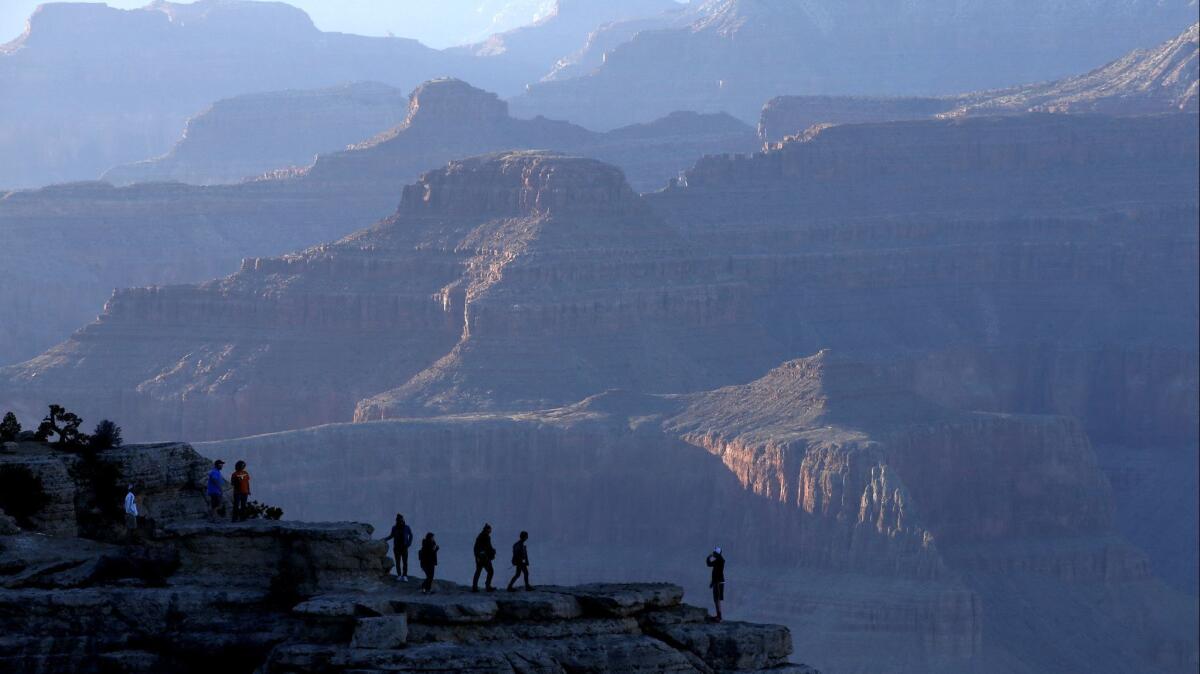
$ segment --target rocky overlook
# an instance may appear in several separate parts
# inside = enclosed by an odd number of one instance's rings
[[[756,119],[764,101],[783,95],[927,96],[1005,87],[1024,82],[1044,82],[1087,70],[1129,51],[1167,40],[1196,19],[1194,5],[1187,0],[1122,2],[1048,3],[1028,0],[1000,5],[983,1],[955,2],[822,4],[781,0],[710,0],[690,3],[685,12],[667,14],[648,25],[637,22],[629,30],[611,29],[613,40],[596,39],[593,49],[601,54],[575,56],[574,60],[588,66],[571,68],[569,77],[555,77],[531,85],[526,93],[512,100],[516,114],[567,118],[596,129],[649,120],[673,110],[726,111],[744,120]]]
[[[786,627],[738,622],[711,623],[705,610],[682,603],[683,589],[667,583],[629,584],[541,585],[533,591],[479,595],[440,579],[433,594],[418,594],[416,582],[404,583],[389,575],[388,545],[372,538],[372,528],[365,524],[254,520],[238,523],[206,522],[201,490],[208,461],[184,444],[132,446],[101,453],[96,461],[110,470],[79,470],[80,457],[35,443],[6,443],[0,451],[0,471],[32,470],[50,501],[20,526],[0,511],[0,666],[7,672],[82,672],[239,671],[274,672],[413,671],[436,667],[440,672],[623,671],[817,673],[808,667],[787,664],[793,647]],[[142,489],[143,521],[134,535],[120,529],[97,487],[99,474]],[[456,556],[447,546],[442,558]]]
[[[654,123],[600,135],[561,121],[513,119],[499,97],[457,80],[435,80],[418,87],[408,99],[402,123],[345,151],[320,156],[310,168],[281,170],[261,180],[236,185],[199,187],[176,184],[139,184],[118,189],[104,183],[80,183],[0,195],[0,228],[7,242],[0,252],[0,309],[32,318],[0,327],[0,364],[24,360],[60,341],[99,312],[115,288],[193,282],[219,277],[236,269],[243,258],[275,255],[336,239],[393,213],[405,184],[454,158],[516,148],[552,149],[598,157],[618,163],[637,189],[657,189],[707,152],[747,151],[758,145],[752,128],[725,115],[677,114]],[[226,163],[218,148],[250,142],[235,127],[201,137],[190,152],[238,173],[237,164]],[[256,101],[269,107],[262,116],[288,115],[279,105],[293,97],[264,97]],[[170,163],[146,165],[143,177],[166,179],[174,169]],[[52,244],[59,253],[44,260],[37,252]],[[35,294],[45,301],[30,302]]]
[[[1197,37],[1198,24],[1194,24],[1179,35],[1152,49],[1139,49],[1088,73],[1053,81],[998,90],[929,97],[779,96],[767,102],[760,115],[759,134],[765,143],[776,143],[788,136],[801,134],[814,125],[894,121],[974,115],[1011,115],[1031,112],[1133,114],[1156,114],[1197,111],[1197,88],[1200,84],[1200,44]]]

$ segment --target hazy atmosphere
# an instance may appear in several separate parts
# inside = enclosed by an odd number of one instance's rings
[[[813,674],[1192,674],[1200,669],[1200,27],[1196,0],[985,1],[663,0],[346,0],[48,3],[0,1],[0,671],[21,673],[658,672]]]

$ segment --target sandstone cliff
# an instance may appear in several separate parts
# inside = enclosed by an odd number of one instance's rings
[[[1160,114],[1174,112],[1196,112],[1200,49],[1197,36],[1198,24],[1194,24],[1179,35],[1152,49],[1139,49],[1085,74],[1047,82],[998,90],[929,97],[779,96],[767,102],[760,115],[759,134],[764,143],[777,143],[787,136],[801,134],[814,125],[894,121],[928,118],[936,116],[957,117],[972,115],[1011,115],[1031,112],[1133,114]]]
[[[346,151],[321,156],[312,166],[278,171],[265,179],[237,185],[200,188],[180,185],[142,184],[116,189],[102,183],[64,185],[0,196],[0,227],[7,241],[0,253],[0,311],[29,319],[0,325],[0,364],[22,361],[61,341],[99,312],[114,288],[195,282],[231,273],[243,258],[275,255],[335,239],[393,213],[404,186],[423,172],[460,157],[515,148],[549,148],[608,159],[621,166],[637,189],[656,189],[708,152],[750,151],[756,144],[752,128],[724,115],[673,115],[653,124],[600,135],[561,121],[512,119],[498,97],[456,80],[436,80],[418,87],[409,98],[402,123]],[[223,146],[254,145],[239,126],[196,139],[190,152],[211,158]],[[276,106],[294,98],[267,98],[268,118],[289,113]],[[156,179],[170,178],[172,163],[144,167]],[[240,173],[241,169],[220,159],[222,170]]]
[[[116,530],[121,518],[90,513],[100,504],[77,496],[75,512],[47,505],[26,531],[5,524],[0,533],[0,666],[7,672],[237,672],[288,673],[372,671],[509,672],[547,671],[754,672],[817,674],[810,667],[788,664],[792,639],[786,627],[739,622],[709,623],[705,610],[682,604],[683,588],[666,583],[541,586],[530,592],[474,595],[452,582],[437,580],[434,595],[418,594],[416,582],[403,583],[389,576],[388,545],[372,538],[372,528],[365,524],[253,520],[236,524],[204,521],[204,459],[184,444],[128,447],[100,454],[117,483],[133,482],[141,488],[144,519],[135,535]],[[17,466],[43,472],[47,463],[70,464],[78,459],[41,444],[8,444],[0,454],[0,469]],[[81,471],[69,470],[66,480],[44,482],[49,493],[91,493],[93,486]],[[457,556],[447,548],[441,558]]]

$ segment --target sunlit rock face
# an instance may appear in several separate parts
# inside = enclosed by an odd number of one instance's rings
[[[362,137],[348,150],[326,154],[297,168],[280,165],[261,179],[240,184],[205,187],[146,183],[117,188],[101,183],[70,184],[0,196],[0,227],[7,239],[0,251],[0,309],[31,320],[0,325],[0,363],[9,364],[27,359],[61,341],[98,314],[114,288],[198,282],[232,273],[244,258],[274,256],[339,238],[394,213],[405,184],[453,159],[515,148],[552,149],[609,160],[621,167],[636,190],[658,189],[705,153],[750,151],[757,145],[752,128],[726,115],[675,114],[650,124],[599,134],[565,122],[513,119],[499,97],[456,79],[439,79],[420,85],[397,111],[404,121]],[[222,172],[243,173],[239,159],[221,154],[221,146],[263,143],[258,134],[247,135],[240,124],[254,124],[252,115],[235,124],[180,144],[183,155],[213,160]],[[179,178],[174,169],[196,165],[168,160],[144,167],[146,180]],[[287,104],[296,95],[256,99],[271,110],[269,116],[289,116]],[[340,99],[338,94],[317,94],[313,100]],[[45,258],[41,252],[52,246],[57,254]],[[251,103],[245,100],[228,104],[235,108]]]

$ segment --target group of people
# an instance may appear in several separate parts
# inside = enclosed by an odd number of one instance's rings
[[[246,469],[247,465],[245,461],[240,460],[235,463],[235,469],[230,478],[230,482],[233,489],[233,505],[231,518],[234,522],[243,521],[247,518],[250,493],[251,476]],[[206,488],[209,509],[208,516],[211,521],[216,521],[223,506],[223,487],[224,479],[221,471],[225,463],[222,459],[216,459],[207,477]]]
[[[472,585],[472,592],[479,592],[479,578],[485,574],[485,590],[491,592],[496,590],[492,583],[494,575],[494,560],[497,554],[491,540],[492,526],[486,523],[474,542],[475,568]],[[407,524],[402,514],[397,514],[390,533],[383,541],[392,541],[397,575],[404,582],[408,581],[409,550],[414,539],[411,527]],[[433,582],[438,562],[438,553],[440,549],[432,532],[427,532],[422,540],[418,555],[418,562],[425,576],[421,588],[422,594],[433,592]],[[533,590],[529,577],[528,532],[521,531],[518,539],[512,546],[512,563],[516,571],[507,586],[508,592],[516,591],[515,583],[523,578],[525,591]]]
[[[494,573],[494,561],[497,553],[491,541],[492,526],[486,522],[475,540],[473,552],[475,567],[472,583],[472,592],[480,592],[479,581],[484,576],[484,589],[489,592],[497,590],[492,584]],[[385,541],[392,541],[397,575],[403,582],[408,582],[409,552],[414,540],[413,531],[399,512]],[[246,462],[238,460],[230,480],[233,487],[233,522],[245,520],[250,493],[250,475],[246,469]],[[518,539],[512,546],[511,562],[516,571],[506,587],[512,593],[518,580],[523,580],[525,591],[534,590],[529,578],[528,532],[521,531]],[[715,609],[715,620],[719,623],[722,619],[721,605],[724,599],[725,578],[724,573],[725,561],[720,547],[715,547],[706,559],[706,565],[712,570],[710,583]],[[431,593],[440,549],[432,532],[427,532],[422,540],[418,554],[418,562],[425,576],[421,589],[422,593]],[[223,501],[223,460],[217,459],[209,473],[206,486],[210,520],[216,520]],[[139,513],[135,487],[131,484],[125,500],[125,510],[127,525],[131,531],[136,529]]]

